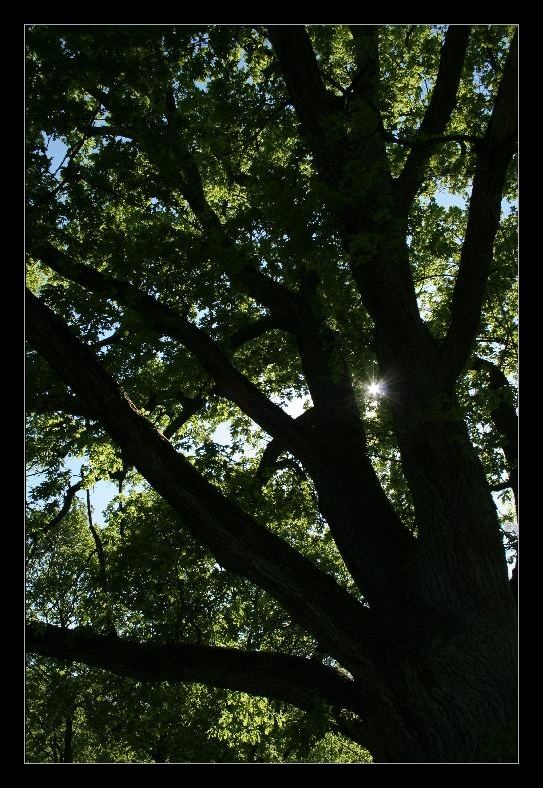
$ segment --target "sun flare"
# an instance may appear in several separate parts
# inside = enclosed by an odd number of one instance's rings
[[[374,397],[378,397],[384,395],[384,389],[382,383],[376,381],[369,384],[368,389],[369,394]]]

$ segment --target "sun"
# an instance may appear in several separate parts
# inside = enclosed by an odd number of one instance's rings
[[[375,381],[368,385],[368,391],[371,396],[376,397],[383,396],[384,392],[383,384],[377,381]]]

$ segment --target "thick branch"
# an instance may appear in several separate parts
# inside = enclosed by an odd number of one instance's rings
[[[286,608],[295,620],[321,642],[326,650],[347,665],[365,666],[361,626],[368,618],[367,612],[331,578],[261,525],[207,482],[136,409],[92,353],[49,308],[28,292],[27,297],[28,339],[65,382],[87,402],[92,402],[99,412],[102,426],[120,446],[125,456],[182,518],[195,537],[207,545],[223,566],[248,578],[266,590]]]
[[[218,388],[215,384],[208,392],[200,394],[192,398],[180,395],[178,395],[182,405],[182,410],[178,415],[171,418],[170,422],[163,432],[164,436],[169,439],[194,415],[203,408],[207,401],[208,395],[220,393]],[[234,350],[253,339],[257,338],[276,326],[274,322],[270,317],[263,317],[236,330],[230,337],[228,343],[231,349]]]
[[[379,34],[378,27],[374,25],[351,25],[349,28],[354,41],[357,70],[346,93],[346,98],[355,97],[365,97],[375,104],[378,94],[379,68],[379,51],[378,38]]]
[[[306,32],[301,28],[283,27],[269,27],[269,34],[289,93],[315,161],[318,172],[327,187],[328,207],[336,222],[364,305],[381,332],[387,335],[387,343],[403,354],[405,345],[418,343],[424,331],[418,310],[416,296],[408,261],[408,251],[394,215],[393,185],[382,129],[382,122],[376,99],[379,74],[377,33],[374,29],[356,34],[358,56],[361,67],[357,89],[351,107],[351,121],[343,104],[338,105],[337,98],[326,94],[317,77],[318,65]]]
[[[59,411],[67,415],[79,417],[91,418],[95,418],[94,413],[84,407],[78,398],[68,395],[64,396],[49,394],[41,397],[33,393],[26,398],[25,404],[27,413],[44,414],[51,413]]]
[[[229,340],[230,349],[234,350],[237,349],[247,342],[257,338],[277,327],[276,322],[270,316],[265,316],[258,319],[253,322],[239,328],[232,334]]]
[[[398,590],[404,603],[407,598],[406,589],[412,580],[410,567],[417,545],[391,505],[379,482],[365,448],[365,438],[355,422],[343,422],[330,408],[323,411],[316,406],[300,415],[296,421],[318,448],[318,459],[313,463],[306,463],[305,468],[313,480],[318,497],[319,508],[328,524],[339,551],[352,577],[370,604],[387,604],[398,601]],[[279,466],[278,459],[285,448],[280,441],[271,440],[265,448],[256,475],[256,480],[264,487]],[[338,506],[338,501],[349,500],[349,507]],[[334,402],[335,411],[341,411],[342,402]]]
[[[200,395],[193,398],[184,398],[182,410],[176,417],[172,418],[170,422],[163,432],[164,436],[169,439],[196,413],[204,406],[206,399],[204,396]]]
[[[276,282],[259,270],[256,262],[247,255],[238,251],[232,241],[221,228],[219,236],[221,247],[221,252],[231,256],[233,249],[240,262],[244,264],[236,271],[227,272],[230,279],[237,289],[247,294],[268,309],[276,326],[288,331],[295,331],[299,323],[299,314],[296,296],[288,287]]]
[[[294,333],[306,378],[319,415],[318,429],[309,435],[298,427],[291,441],[279,436],[288,451],[301,460],[314,479],[319,495],[319,505],[330,526],[335,540],[353,578],[368,600],[382,600],[410,564],[414,543],[384,493],[364,449],[364,435],[349,372],[334,338],[313,313],[302,294],[296,295],[258,270],[258,262],[235,245],[206,199],[198,165],[184,141],[181,118],[170,117],[165,131],[156,126],[164,136],[162,150],[144,129],[138,130],[138,141],[172,187],[180,189],[202,225],[210,254],[228,259],[237,258],[237,273],[229,272],[231,280],[266,306],[279,326]],[[390,216],[392,186],[378,112],[372,101],[378,75],[377,31],[366,36],[359,54],[368,67],[357,93],[358,108],[353,101],[353,136],[347,140],[346,113],[337,98],[319,88],[320,73],[310,41],[304,28],[283,27],[272,30],[282,68],[300,118],[312,116],[305,128],[316,158],[323,154],[319,167],[327,184],[337,190],[340,218],[346,242],[367,249],[358,236],[361,230],[372,236],[371,249],[375,248],[374,239],[378,233],[386,246],[390,227],[374,227],[373,214]],[[418,333],[420,327],[413,285],[409,278],[406,255],[399,262],[387,248],[375,249],[375,261],[359,260],[356,267],[367,302],[389,330],[393,319],[398,325],[396,332],[403,342],[407,333],[405,322]],[[163,154],[166,149],[176,157],[177,171],[172,172],[171,159]],[[352,507],[337,507],[337,499],[350,498]],[[352,150],[356,150],[355,167],[345,167]],[[337,120],[343,121],[345,134],[336,135]],[[363,171],[366,194],[355,175]],[[309,92],[303,78],[309,74]],[[355,198],[362,191],[363,199]]]
[[[334,97],[325,88],[308,33],[303,26],[271,26],[266,29],[282,67],[288,61],[288,68],[283,70],[288,90],[298,113],[305,133],[311,135],[317,133]]]
[[[205,229],[208,243],[227,259],[234,253],[243,264],[237,274],[230,274],[230,278],[267,307],[277,324],[293,333],[301,356],[302,366],[318,414],[316,434],[310,436],[296,425],[296,436],[302,440],[302,446],[282,440],[288,450],[302,462],[313,478],[319,495],[319,505],[329,524],[340,553],[359,588],[368,600],[373,601],[394,593],[393,588],[410,564],[414,543],[387,498],[365,452],[365,438],[349,370],[341,353],[337,339],[314,312],[303,286],[298,296],[263,274],[250,256],[237,249],[206,199],[197,163],[186,146],[171,139],[171,149],[177,152],[179,167],[183,174],[181,190]],[[352,187],[359,191],[347,170],[337,175],[338,163],[347,161],[348,153],[330,123],[338,108],[345,118],[343,107],[337,107],[337,99],[319,88],[320,73],[309,38],[304,28],[283,27],[270,31],[296,108],[317,157],[323,154],[320,166],[325,180],[343,193],[343,178],[350,178]],[[387,168],[384,140],[376,134],[380,121],[373,102],[378,76],[377,34],[374,29],[362,47],[368,73],[357,95],[359,103],[365,101],[370,114],[357,110],[356,131],[353,140],[367,161],[377,160]],[[377,295],[380,311],[386,325],[391,323],[391,314],[402,315],[405,310],[397,308],[399,295],[410,301],[411,312],[416,313],[416,301],[407,266],[401,270],[397,261],[389,261],[390,276],[383,276],[383,265],[380,259],[374,267],[380,286],[372,288],[372,299]],[[380,191],[379,172],[367,174],[371,190],[362,206],[354,204],[342,194],[341,218],[347,234],[359,232],[359,208],[380,211],[375,201]],[[337,500],[348,496],[353,507],[338,511]],[[397,282],[403,273],[405,281]],[[406,336],[402,327],[398,334]],[[309,87],[303,80],[309,78]]]
[[[100,295],[104,295],[133,310],[143,317],[158,333],[179,341],[193,353],[206,371],[215,380],[217,391],[238,405],[245,413],[274,437],[280,436],[292,452],[297,453],[301,446],[293,420],[263,394],[252,382],[236,369],[223,351],[205,332],[177,313],[170,307],[159,302],[153,297],[142,292],[128,282],[107,276],[89,267],[72,262],[61,252],[49,247],[40,250],[40,256],[45,263],[62,275]]]
[[[451,304],[451,321],[444,344],[442,358],[447,373],[454,379],[467,361],[479,327],[495,237],[499,227],[502,195],[508,166],[516,148],[517,118],[517,33],[514,34],[493,110],[478,158],[470,203],[467,228]]]
[[[284,451],[284,447],[280,443],[275,440],[271,440],[267,445],[263,453],[257,470],[255,476],[261,486],[265,485],[273,475],[279,456]]]
[[[336,179],[339,174],[334,154],[327,143],[325,130],[330,113],[342,107],[342,100],[327,91],[325,87],[308,33],[303,26],[268,26],[267,31],[280,65],[290,98],[294,106],[302,127],[303,134],[307,138],[316,160],[318,169],[328,181]]]
[[[506,461],[509,478],[508,482],[493,488],[495,490],[510,487],[513,492],[518,517],[518,421],[513,401],[513,392],[505,374],[493,362],[477,357],[471,361],[470,365],[473,370],[486,370],[489,375],[489,387],[495,399],[491,407],[490,413],[493,423],[502,439],[501,445]]]
[[[277,462],[281,454],[287,450],[285,445],[278,439],[272,439],[266,446],[262,455],[255,477],[263,487],[267,483],[273,474],[274,470],[277,466]],[[309,409],[296,418],[297,424],[304,427],[304,431],[308,434],[308,430],[316,426],[316,416],[314,407]]]
[[[339,709],[343,708],[360,712],[360,703],[354,683],[335,670],[306,659],[289,655],[192,644],[178,644],[156,645],[96,634],[86,628],[66,629],[33,621],[26,627],[26,645],[29,652],[64,660],[76,661],[144,682],[195,682],[285,701],[304,709],[311,709],[324,701]]]
[[[201,176],[197,163],[184,140],[183,125],[177,111],[172,109],[168,114],[168,122],[165,129],[158,124],[151,135],[148,128],[137,128],[133,126],[125,130],[138,144],[161,174],[165,182],[181,192],[195,214],[206,234],[203,239],[211,258],[220,253],[226,259],[235,258],[236,262],[227,273],[234,284],[270,310],[276,319],[285,327],[296,318],[297,311],[294,296],[288,288],[276,282],[258,270],[258,261],[239,248],[228,235],[219,218],[206,199]],[[105,95],[101,101],[111,110],[108,99]],[[176,159],[177,167],[172,168],[171,155]],[[157,142],[156,131],[164,138]],[[112,131],[120,131],[115,125]]]
[[[178,415],[171,418],[170,422],[163,432],[164,436],[169,439],[194,415],[203,408],[207,401],[208,395],[220,393],[218,388],[215,384],[209,391],[191,398],[186,396],[178,395],[182,405],[182,409]],[[230,336],[228,343],[233,351],[253,339],[257,338],[271,329],[275,327],[274,321],[269,317],[263,317],[253,322],[241,327]],[[156,398],[152,405],[148,404],[145,409],[156,406]]]
[[[456,103],[456,98],[470,32],[470,26],[449,25],[441,52],[438,73],[430,101],[416,138],[416,146],[412,149],[403,170],[396,183],[396,195],[398,208],[403,215],[407,213],[422,183],[425,168],[438,140],[428,139],[442,134],[449,120]]]

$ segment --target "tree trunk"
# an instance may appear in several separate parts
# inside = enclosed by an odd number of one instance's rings
[[[414,501],[417,531],[418,555],[415,566],[417,599],[395,608],[392,617],[387,609],[386,645],[379,655],[386,683],[399,708],[399,714],[416,743],[405,737],[405,731],[383,730],[372,745],[375,761],[466,762],[500,762],[516,760],[517,657],[516,650],[516,603],[509,583],[496,509],[483,470],[458,409],[454,394],[445,390],[438,380],[425,381],[423,370],[403,388],[401,399],[391,395],[403,467]]]
[[[511,643],[515,643],[515,623],[512,615],[508,627],[502,628],[491,618],[449,639],[435,639],[422,650],[406,655],[396,667],[392,658],[389,678],[391,691],[400,707],[404,728],[377,730],[377,720],[367,719],[368,727],[378,732],[370,745],[375,762],[516,762],[516,655]]]
[[[264,590],[335,665],[281,653],[247,650],[255,639],[251,620],[245,650],[190,643],[141,643],[117,636],[107,602],[107,635],[34,621],[28,628],[28,647],[47,656],[83,662],[143,681],[195,681],[281,700],[311,711],[323,705],[332,709],[353,739],[368,747],[377,762],[510,762],[516,759],[516,610],[496,510],[481,459],[471,441],[454,388],[477,348],[491,272],[505,277],[505,250],[492,259],[517,135],[517,34],[513,35],[492,100],[477,121],[478,100],[458,101],[476,81],[480,30],[471,38],[470,26],[447,26],[429,96],[415,100],[416,129],[394,96],[387,59],[401,56],[401,47],[371,25],[351,26],[351,40],[340,45],[350,65],[338,84],[324,67],[328,46],[303,26],[273,25],[250,33],[269,38],[271,63],[251,82],[275,107],[271,120],[288,106],[296,113],[300,136],[292,117],[278,126],[277,146],[284,152],[285,196],[268,212],[281,168],[275,160],[268,185],[268,142],[253,154],[254,137],[245,146],[242,180],[254,181],[245,196],[218,208],[210,193],[221,165],[227,178],[242,165],[221,146],[196,153],[207,107],[197,99],[194,113],[184,114],[192,95],[176,103],[173,85],[187,81],[168,59],[147,78],[129,80],[130,97],[94,57],[87,38],[75,37],[63,66],[69,83],[106,110],[107,126],[62,122],[55,132],[62,140],[125,137],[140,157],[129,181],[123,181],[124,158],[111,155],[83,165],[102,182],[110,168],[120,184],[121,216],[126,189],[148,195],[147,161],[161,185],[158,207],[167,211],[182,198],[192,218],[173,216],[173,238],[157,245],[155,233],[142,231],[142,244],[114,240],[92,220],[83,235],[76,230],[85,218],[86,204],[67,170],[45,203],[65,193],[68,228],[61,236],[41,210],[47,177],[32,196],[32,260],[126,312],[125,324],[168,340],[173,353],[181,346],[193,359],[174,371],[189,376],[194,361],[211,380],[204,393],[181,397],[182,411],[162,433],[128,398],[95,351],[121,335],[87,345],[92,335],[74,300],[70,329],[54,310],[66,311],[66,298],[54,286],[43,293],[54,309],[28,291],[28,340],[68,388],[61,396],[66,414],[96,419],[122,453],[123,468],[134,467],[220,566]],[[258,518],[269,513],[267,504],[251,514],[249,494],[236,501],[167,440],[213,394],[227,400],[271,437],[253,483],[258,484],[283,451],[314,485],[320,511],[359,595],[289,543]],[[231,352],[269,328],[285,333],[277,358],[295,358],[312,401],[311,411],[294,420],[238,364]],[[414,517],[398,512],[369,457],[364,411],[358,397],[375,354],[386,393],[384,433],[394,421],[386,446],[398,447]],[[455,192],[472,181],[464,238],[457,249],[440,248],[441,221],[429,206],[427,225],[416,202],[432,181],[440,189],[452,155],[440,145],[468,140],[471,153],[459,166]],[[481,358],[474,368],[486,367],[495,398],[489,413],[500,438],[516,503],[516,415],[503,371]],[[453,288],[443,287],[426,323],[414,282],[437,277],[444,259]],[[232,126],[232,140],[242,140],[267,108],[241,92],[239,128]],[[190,318],[187,304],[197,302],[200,287],[206,311],[220,304],[212,334]],[[89,525],[98,552],[101,591],[107,596],[109,570],[86,491]],[[229,129],[231,111],[210,89],[205,98],[218,129]],[[65,718],[64,743],[51,741],[55,761],[72,762],[72,715]],[[236,306],[239,295],[258,309],[258,321],[231,331],[248,313]],[[168,738],[159,734],[147,750],[156,763],[166,761]],[[243,43],[237,35],[231,51],[227,29],[219,49],[236,57],[218,59],[233,66]],[[150,38],[130,70],[156,59],[157,41]],[[58,380],[37,405],[38,414],[58,405]],[[356,290],[360,299],[354,326],[342,315]],[[70,487],[61,511],[44,529],[49,531],[67,512],[77,486]],[[180,254],[182,262],[174,300],[165,297]],[[96,86],[79,82],[88,62],[96,63]],[[512,34],[505,29],[488,43],[498,54]],[[48,61],[40,30],[33,69]],[[73,177],[83,141],[65,154]],[[376,333],[356,347],[358,332],[368,319]],[[435,30],[429,30],[422,50],[430,65]],[[257,348],[243,368],[255,372],[261,365]],[[184,271],[202,264],[183,295]],[[265,384],[284,392],[281,377],[271,373]],[[463,113],[462,134],[450,133],[457,112]],[[54,107],[36,123],[36,129],[50,127]],[[258,226],[260,239],[251,250],[248,240]],[[212,34],[204,48],[212,55],[217,45]],[[34,153],[44,154],[39,132]],[[405,158],[390,144],[407,146]],[[153,393],[144,411],[159,404]],[[221,326],[221,309],[233,312]],[[208,153],[217,161],[201,167]]]
[[[73,719],[71,715],[68,715],[65,720],[64,741],[62,760],[63,763],[73,763]]]
[[[517,657],[516,648],[517,621],[515,599],[509,582],[496,509],[483,468],[468,435],[454,392],[443,380],[435,349],[407,348],[402,358],[381,352],[380,362],[396,429],[404,473],[414,500],[417,550],[413,563],[413,585],[406,586],[406,577],[399,577],[397,590],[391,582],[383,599],[372,606],[381,626],[381,638],[374,650],[374,660],[381,668],[382,686],[387,687],[387,698],[366,699],[365,723],[372,734],[371,742],[365,741],[376,762],[516,762]],[[398,712],[384,719],[383,708],[388,703]],[[338,500],[337,506],[345,506],[345,500]],[[403,588],[404,599],[396,593]]]

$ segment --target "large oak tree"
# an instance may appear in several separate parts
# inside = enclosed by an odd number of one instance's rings
[[[200,684],[277,700],[305,710],[325,709],[328,724],[368,749],[376,762],[476,762],[516,760],[516,568],[508,579],[516,541],[510,527],[517,498],[515,397],[515,185],[517,58],[516,30],[506,26],[327,26],[30,27],[27,31],[27,222],[28,458],[41,483],[30,486],[28,653],[46,665],[83,663],[141,683]],[[69,541],[67,527],[82,528],[76,500],[100,478],[120,485],[103,528],[94,523],[87,493],[88,532]],[[65,760],[72,760],[73,712],[65,716]],[[66,467],[76,457],[84,458],[83,476],[75,483]],[[175,623],[180,584],[190,576]],[[224,576],[239,586],[227,595]]]

